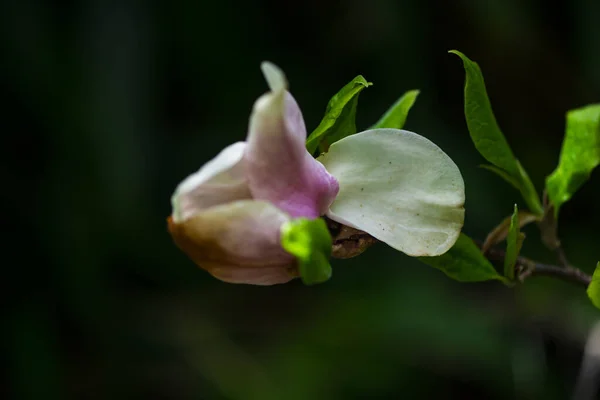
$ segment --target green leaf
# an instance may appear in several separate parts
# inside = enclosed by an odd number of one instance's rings
[[[466,74],[466,78],[464,90],[465,101],[464,108],[467,125],[473,142],[482,156],[492,164],[505,171],[511,176],[518,176],[518,169],[516,163],[516,159],[497,123],[488,97],[482,73],[480,68],[477,63],[472,61],[462,53],[452,49],[450,53],[457,55],[462,59]]]
[[[419,257],[419,260],[426,264],[439,269],[452,279],[463,282],[473,282],[491,280],[499,280],[505,283],[509,283],[504,277],[498,274],[490,262],[484,256],[480,250],[469,237],[461,233],[455,245],[447,252],[441,256],[433,257]]]
[[[549,198],[554,206],[555,217],[557,217],[561,205],[568,201],[579,188],[588,180],[592,170],[600,164],[600,104],[594,104],[567,112],[566,132],[561,151],[559,164],[555,171],[546,179],[546,187]]]
[[[326,224],[323,219],[315,219],[299,218],[290,221],[284,224],[281,229],[281,243],[283,248],[289,253],[295,256],[298,261],[300,276],[303,281],[306,285],[310,285],[325,282],[331,277],[332,271],[329,261],[332,248],[332,240]]]
[[[419,94],[419,90],[411,90],[402,95],[388,110],[375,125],[374,125],[369,129],[384,128],[389,128],[402,129],[406,121],[409,112],[416,100]]]
[[[600,309],[600,262],[598,262],[590,284],[587,289],[588,296],[592,302],[596,307]]]
[[[450,53],[457,55],[462,59],[466,75],[464,90],[464,110],[467,126],[472,140],[479,153],[496,168],[487,166],[487,168],[497,173],[520,191],[530,210],[537,215],[543,215],[543,209],[538,195],[533,184],[519,162],[515,157],[495,118],[487,92],[483,76],[480,67],[461,52],[452,49]]]
[[[481,249],[484,254],[493,246],[505,240],[508,235],[514,215],[510,215],[503,219],[501,223],[492,230],[487,236]],[[520,210],[518,213],[518,217],[519,229],[533,222],[540,221],[540,217],[525,210]]]
[[[366,81],[362,75],[359,75],[346,85],[335,95],[330,100],[327,106],[325,114],[319,125],[310,135],[306,143],[306,147],[310,154],[314,154],[317,149],[325,153],[331,144],[345,137],[356,133],[356,128],[355,119],[359,93],[365,88],[373,84]]]
[[[515,203],[513,213],[510,222],[507,238],[507,242],[506,253],[504,261],[504,274],[510,281],[514,280],[514,267],[522,246],[523,241],[525,236],[520,231],[519,211],[517,206]]]

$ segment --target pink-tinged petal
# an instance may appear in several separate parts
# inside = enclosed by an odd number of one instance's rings
[[[178,223],[169,218],[168,223],[169,230],[177,246],[183,251],[200,267],[218,278],[227,282],[257,284],[261,285],[287,282],[297,276],[296,259],[281,248],[281,225],[289,220],[289,216],[267,202],[250,200],[241,200],[211,207],[194,215],[190,218]]]
[[[226,203],[232,201],[251,198],[244,171],[244,150],[246,146],[246,142],[237,142],[225,148],[213,159],[202,166],[200,170],[186,178],[183,182],[178,185],[172,198],[173,218],[174,222],[180,222],[191,217],[197,213],[212,206]]]
[[[256,101],[250,121],[246,150],[244,156],[246,163],[246,174],[253,198],[269,201],[292,216],[313,218],[324,214],[334,199],[339,189],[337,180],[318,162],[305,149],[306,129],[300,108],[290,93],[286,91],[287,85],[284,74],[271,63],[263,63],[262,68],[267,81],[272,89]]]
[[[298,276],[298,273],[295,267],[290,268],[288,269],[280,267],[250,268],[241,268],[233,266],[231,267],[217,267],[210,270],[211,275],[220,280],[229,283],[240,284],[248,284],[265,286],[270,285],[286,283]]]

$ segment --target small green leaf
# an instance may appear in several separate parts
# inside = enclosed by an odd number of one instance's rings
[[[514,215],[510,215],[502,220],[502,222],[491,231],[487,236],[481,249],[483,253],[486,253],[490,248],[506,239],[508,235]],[[540,221],[540,218],[526,210],[519,210],[518,215],[519,229],[533,222]]]
[[[457,55],[462,59],[466,75],[464,90],[464,110],[467,126],[472,140],[479,153],[495,167],[484,167],[497,173],[520,191],[530,210],[537,215],[543,215],[543,209],[538,195],[533,184],[525,171],[514,155],[495,118],[487,92],[483,76],[480,67],[461,52],[452,49],[450,53]]]
[[[514,206],[514,211],[511,218],[507,238],[507,242],[506,253],[504,261],[504,274],[510,281],[514,280],[514,274],[515,272],[514,267],[522,246],[525,235],[520,232],[519,212],[516,203]]]
[[[369,129],[384,128],[389,128],[402,129],[406,121],[409,112],[416,100],[419,94],[419,90],[412,90],[407,92],[396,101],[381,118],[377,123]]]
[[[469,237],[461,233],[455,245],[447,252],[441,256],[433,257],[419,257],[419,260],[426,264],[439,269],[452,279],[463,282],[471,282],[491,280],[499,280],[505,283],[509,283],[504,277],[498,274],[490,262],[484,256],[480,250]]]
[[[592,280],[590,284],[587,289],[588,296],[594,305],[595,306],[600,309],[600,262],[598,262],[596,268],[592,277]]]
[[[289,253],[293,255],[297,258],[301,278],[306,285],[310,285],[325,282],[331,277],[332,271],[329,261],[332,248],[332,239],[326,225],[324,219],[315,219],[299,218],[290,221],[284,224],[281,229],[281,243],[283,248]]]
[[[331,144],[345,137],[356,133],[356,128],[355,119],[359,93],[365,88],[373,84],[366,81],[362,75],[359,75],[346,85],[335,95],[330,100],[327,106],[325,114],[318,127],[309,136],[306,143],[306,147],[310,154],[314,154],[317,149],[325,153]]]
[[[462,53],[452,49],[450,53],[457,55],[462,59],[466,74],[466,78],[464,90],[465,101],[464,108],[467,125],[473,142],[482,156],[492,164],[505,171],[511,176],[518,176],[518,171],[515,158],[507,142],[496,121],[486,89],[483,76],[480,68],[477,63],[472,61]]]
[[[566,131],[561,151],[559,164],[555,171],[546,179],[546,187],[549,198],[554,207],[554,211],[556,218],[562,204],[568,201],[579,188],[588,180],[592,170],[600,164],[600,104],[594,104],[567,112]]]

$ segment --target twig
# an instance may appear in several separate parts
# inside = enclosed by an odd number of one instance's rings
[[[553,265],[541,263],[522,256],[518,256],[515,265],[516,274],[521,282],[531,276],[548,276],[578,284],[585,287],[589,286],[592,279],[589,275],[567,263],[563,266]],[[350,228],[341,224],[326,218],[330,232],[333,238],[333,250],[332,255],[336,258],[350,258],[359,255],[372,245],[379,241],[365,232]],[[491,261],[503,261],[506,255],[504,250],[492,247],[483,254]],[[477,240],[473,240],[478,247],[482,248],[484,242]],[[561,250],[561,254],[566,261],[564,254]],[[561,249],[560,245],[557,249]]]
[[[531,276],[547,276],[556,278],[578,284],[587,287],[591,282],[592,278],[582,271],[569,265],[564,266],[553,265],[541,263],[519,255],[516,262],[515,266],[519,279],[522,281]],[[500,261],[505,259],[505,251],[497,248],[491,248],[485,254],[488,259]]]
[[[565,268],[569,268],[571,264],[569,262],[558,235],[557,229],[557,222],[554,211],[554,207],[550,201],[547,192],[544,190],[543,200],[544,214],[542,218],[538,223],[538,227],[540,230],[542,241],[546,246],[548,248],[556,253],[560,265]]]
[[[592,277],[588,275],[582,271],[576,268],[572,267],[564,267],[552,265],[537,263],[533,271],[533,275],[539,275],[551,276],[582,285],[587,288],[592,281]]]

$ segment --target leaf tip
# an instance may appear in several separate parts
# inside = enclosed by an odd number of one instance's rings
[[[587,289],[587,294],[593,305],[600,309],[600,262],[598,262],[595,270],[592,276],[592,280]]]
[[[457,50],[453,49],[452,50],[448,50],[448,53],[451,54],[457,55],[458,57],[463,58],[463,59],[467,57],[461,52]]]
[[[373,83],[366,80],[366,78],[362,75],[358,75],[353,80],[355,84],[359,84],[365,87],[365,88],[369,87],[373,85]]]
[[[420,95],[420,90],[418,89],[414,89],[407,91],[404,95],[405,97],[412,98],[414,103],[419,95]]]

